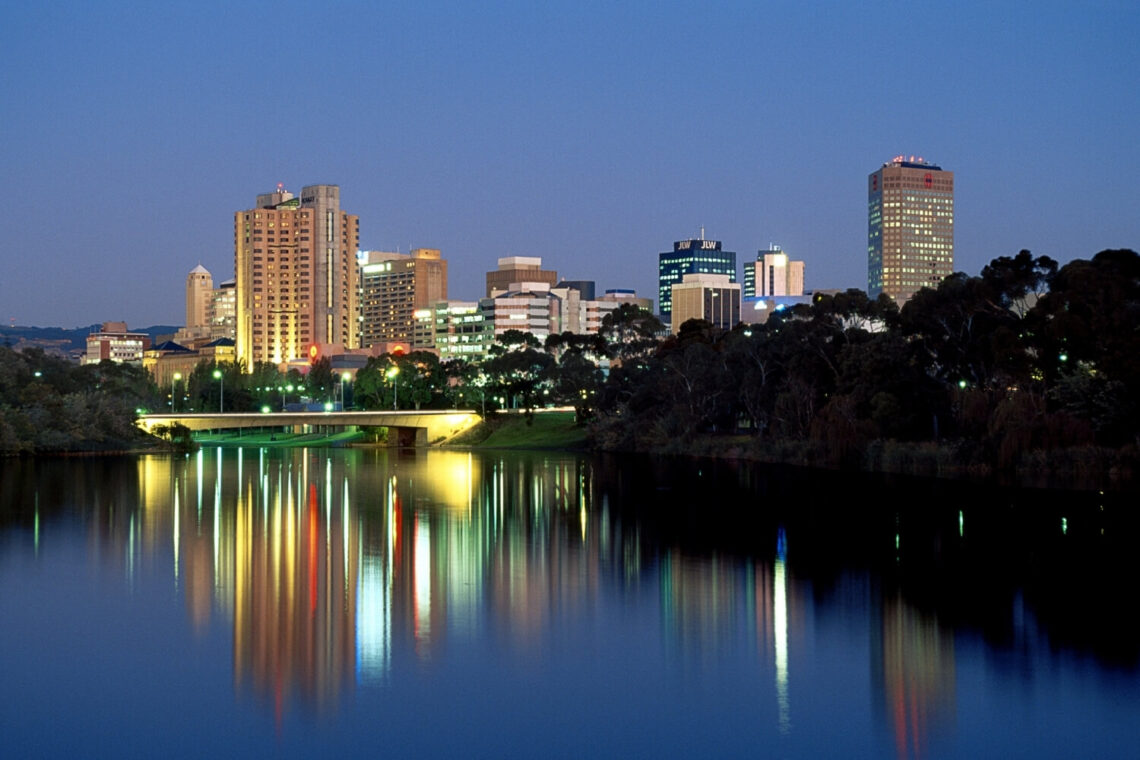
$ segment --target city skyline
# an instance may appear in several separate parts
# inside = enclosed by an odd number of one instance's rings
[[[12,108],[1,128],[0,165],[15,191],[1,211],[7,230],[0,298],[5,322],[68,327],[116,319],[135,325],[181,323],[183,277],[198,262],[220,281],[233,277],[232,212],[280,181],[293,193],[309,182],[340,185],[343,205],[360,217],[360,248],[404,252],[423,247],[444,251],[453,299],[477,299],[485,273],[502,256],[537,256],[562,276],[653,296],[661,247],[705,232],[747,260],[773,243],[807,265],[807,289],[866,287],[866,177],[895,154],[921,155],[956,172],[954,269],[976,274],[990,259],[1026,248],[1064,262],[1108,248],[1140,247],[1140,216],[1129,175],[1140,159],[1132,131],[1140,112],[1140,57],[1131,41],[1140,27],[1140,10],[1121,2],[1082,7],[960,4],[951,9],[821,8],[725,3],[695,5],[509,6],[480,11],[425,5],[379,9],[347,3],[328,11],[297,4],[152,9],[133,2],[101,7],[67,4],[6,8],[0,15],[0,39],[7,71],[0,95]],[[319,46],[328,54],[319,67],[306,52]]]

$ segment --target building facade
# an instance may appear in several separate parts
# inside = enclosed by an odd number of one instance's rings
[[[803,261],[791,261],[786,253],[777,246],[771,246],[768,251],[759,250],[756,261],[743,263],[743,280],[742,294],[744,298],[788,296],[801,296],[804,292],[804,274],[805,266]]]
[[[447,262],[441,258],[441,252],[436,249],[418,248],[407,255],[376,251],[360,252],[360,346],[367,347],[379,343],[398,341],[415,344],[415,312],[447,298]]]
[[[672,287],[682,282],[685,275],[694,274],[714,274],[727,276],[730,283],[736,283],[736,253],[722,250],[721,241],[705,240],[702,233],[701,239],[676,241],[672,251],[659,253],[659,304],[661,320],[666,324],[670,324],[672,307]]]
[[[86,351],[83,364],[95,364],[106,359],[118,363],[141,363],[144,351],[149,349],[151,342],[149,334],[129,331],[125,322],[104,322],[99,330],[89,334],[86,340]]]
[[[516,256],[498,259],[498,269],[486,272],[486,297],[493,297],[496,293],[513,289],[515,284],[522,283],[543,283],[549,288],[554,287],[558,279],[556,271],[542,269],[542,257],[526,257]]]
[[[358,269],[356,255],[359,245],[359,219],[340,208],[339,189],[336,185],[315,185],[303,187],[299,198],[279,186],[276,192],[259,195],[254,208],[234,213],[236,341],[237,356],[251,372],[255,362],[269,362],[279,365],[306,356],[311,344],[338,344],[349,350],[358,346]]]
[[[493,318],[482,309],[479,302],[463,301],[444,301],[434,304],[431,310],[434,320],[433,348],[439,355],[441,362],[453,359],[480,359],[488,355],[495,338]]]
[[[897,156],[868,177],[868,294],[874,299],[884,292],[901,305],[922,287],[935,287],[953,271],[954,226],[954,174],[920,158]]]
[[[699,273],[685,275],[680,283],[673,285],[671,292],[671,332],[678,333],[682,324],[691,319],[702,319],[721,329],[729,330],[741,321],[741,285],[731,281],[728,275]]]

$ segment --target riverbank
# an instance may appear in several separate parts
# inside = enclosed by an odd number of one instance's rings
[[[496,448],[503,449],[544,449],[583,450],[589,448],[588,429],[576,424],[575,413],[571,411],[560,412],[544,412],[531,415],[517,414],[503,414],[489,416],[483,421],[446,442],[444,447]]]

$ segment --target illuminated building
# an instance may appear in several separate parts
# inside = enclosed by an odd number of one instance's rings
[[[440,250],[421,248],[412,250],[410,255],[375,251],[359,252],[361,274],[360,319],[361,346],[366,347],[383,342],[400,341],[414,343],[415,325],[415,312],[447,298],[447,262],[441,258]]]
[[[432,309],[434,317],[434,332],[433,343],[441,361],[459,358],[463,359],[482,358],[488,355],[490,347],[494,341],[493,322],[483,310],[478,302],[452,301],[443,301],[435,304]]]
[[[235,335],[236,312],[235,285],[233,279],[222,283],[218,288],[214,288],[212,274],[199,263],[186,277],[186,325],[175,333],[174,340],[183,345],[194,347],[222,338],[233,339]]]
[[[721,241],[705,240],[702,229],[701,239],[684,240],[675,242],[672,251],[659,253],[659,295],[660,315],[663,323],[669,324],[671,320],[672,302],[672,287],[682,282],[685,275],[692,274],[715,274],[728,276],[730,283],[736,283],[736,252],[722,251]]]
[[[953,271],[954,174],[919,158],[898,156],[868,177],[868,293],[872,299],[884,292],[901,305],[922,287],[934,288]]]
[[[671,287],[671,331],[675,334],[679,332],[680,326],[690,319],[702,319],[721,329],[729,330],[740,322],[741,306],[741,286],[731,281],[727,274],[685,274],[682,281]]]
[[[744,262],[743,267],[743,283],[742,294],[743,298],[784,296],[804,296],[804,261],[790,261],[786,253],[777,246],[772,245],[768,251],[759,251],[755,262]]]
[[[558,279],[556,271],[550,270],[541,270],[542,262],[541,257],[525,257],[518,256],[498,258],[498,269],[486,272],[486,297],[492,297],[498,292],[519,288],[514,285],[518,283],[541,283],[546,285],[548,289],[554,287]]]
[[[562,332],[562,299],[544,283],[536,282],[512,283],[512,289],[505,291],[496,290],[494,296],[480,300],[480,308],[493,325],[494,336],[501,335],[509,330],[517,330],[531,334],[542,341],[552,333]]]
[[[86,342],[87,348],[83,364],[93,364],[105,360],[121,363],[126,362],[133,363],[142,362],[143,352],[151,346],[149,334],[129,332],[125,322],[104,322],[99,330],[88,335]]]
[[[236,318],[236,289],[234,280],[230,279],[223,282],[211,292],[210,334],[213,339],[226,338],[233,340],[235,336]]]
[[[199,264],[187,275],[186,290],[186,328],[204,328],[208,330],[212,308],[213,279],[211,273]]]
[[[350,349],[358,347],[358,268],[356,258],[359,242],[359,218],[341,210],[338,185],[316,185],[303,187],[299,199],[279,185],[276,192],[259,195],[254,208],[234,213],[237,356],[251,372],[255,361],[279,364],[304,357],[311,343],[338,344]]]

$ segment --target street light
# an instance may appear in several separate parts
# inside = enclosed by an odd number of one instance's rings
[[[183,378],[181,372],[176,372],[172,374],[171,391],[171,400],[172,414],[176,412],[175,383]]]
[[[398,386],[398,381],[399,367],[394,365],[386,371],[386,375],[393,383],[393,410],[397,410]]]
[[[219,369],[215,369],[213,372],[213,377],[220,381],[220,390],[219,413],[224,413],[224,373]]]

